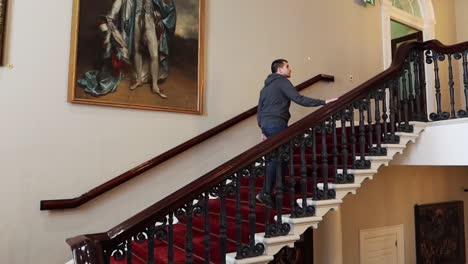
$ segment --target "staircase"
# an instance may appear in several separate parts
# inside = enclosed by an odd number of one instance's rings
[[[425,97],[426,85],[424,66],[432,64],[435,75],[434,79],[437,102],[437,110],[429,115],[433,121],[467,116],[468,107],[455,113],[454,104],[451,104],[451,113],[445,112],[440,107],[441,94],[438,61],[443,61],[443,56],[453,56],[457,61],[463,57],[464,87],[468,93],[468,42],[448,47],[436,41],[422,43],[406,43],[399,48],[392,67],[341,97],[337,102],[326,106],[297,122],[287,129],[224,164],[107,232],[80,236],[66,240],[71,245],[76,264],[133,263],[275,263],[274,257],[284,246],[293,247],[308,227],[317,228],[327,211],[337,210],[346,195],[355,193],[365,179],[371,179],[377,174],[380,167],[388,165],[397,153],[402,153],[410,141],[414,143],[426,126],[427,118]],[[271,159],[277,159],[277,173],[286,168],[285,172],[276,175],[284,175],[284,185],[279,176],[276,182],[273,209],[255,201],[255,196],[262,188],[268,164]],[[454,81],[450,63],[449,76],[452,102]],[[281,163],[288,164],[284,168]]]
[[[226,216],[227,250],[232,252],[226,255],[226,263],[268,263],[274,259],[274,255],[284,246],[293,247],[308,227],[318,228],[320,222],[328,211],[337,210],[346,194],[355,194],[363,181],[372,178],[378,171],[379,167],[387,165],[397,153],[401,154],[409,142],[414,142],[426,125],[424,122],[410,122],[414,129],[412,133],[398,132],[394,133],[400,137],[400,144],[382,144],[387,150],[387,156],[365,156],[365,159],[371,161],[369,169],[352,169],[352,164],[348,164],[348,173],[354,176],[354,183],[335,183],[335,178],[329,178],[328,189],[336,191],[336,198],[318,201],[312,199],[313,195],[312,190],[307,193],[306,205],[315,207],[315,215],[301,218],[291,217],[290,195],[289,190],[285,190],[284,204],[282,210],[282,222],[290,225],[290,230],[287,235],[279,237],[265,237],[265,215],[269,215],[269,219],[272,223],[276,218],[276,210],[272,209],[269,214],[265,213],[267,209],[263,204],[256,204],[255,243],[264,245],[264,255],[238,260],[236,256],[236,199],[235,195],[227,195],[226,200]],[[205,263],[205,257],[209,258],[211,263],[221,263],[218,246],[220,242],[219,233],[221,228],[220,217],[219,213],[210,213],[208,219],[210,227],[210,246],[206,248],[203,242],[205,235],[205,216],[195,216],[191,219],[193,236],[193,263]],[[186,243],[184,235],[187,231],[187,218],[183,216],[178,219],[173,219],[174,239],[174,253],[173,263],[185,263],[186,254],[185,249]],[[240,211],[242,222],[248,226],[249,202],[249,178],[245,177],[240,180]],[[132,246],[133,250],[133,263],[145,263],[148,258],[147,243],[134,242]],[[168,249],[168,243],[156,242],[154,247],[155,257],[155,263],[168,263],[168,257],[166,253]],[[295,147],[293,157],[294,175],[300,175],[300,149]],[[215,210],[221,207],[220,199],[211,196],[208,202],[208,207]],[[256,177],[255,182],[255,193],[259,192],[263,183],[263,177]],[[300,193],[300,176],[296,176],[294,180],[295,193]],[[294,200],[299,205],[303,204],[301,194],[296,194]],[[243,244],[248,245],[248,232],[244,229]],[[286,174],[286,183],[291,182],[291,174]],[[323,190],[325,184],[317,183],[318,189]],[[113,259],[110,263],[127,263]],[[343,169],[338,169],[336,174],[343,174]],[[332,152],[333,144],[326,147]],[[311,153],[306,153],[306,157],[311,158]],[[200,202],[196,200],[193,205],[194,207]],[[308,179],[309,186],[312,182]],[[320,175],[317,179],[323,179]]]

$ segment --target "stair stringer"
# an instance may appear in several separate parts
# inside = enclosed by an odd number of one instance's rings
[[[332,210],[338,210],[341,203],[343,203],[343,198],[349,194],[356,194],[357,189],[360,187],[362,182],[367,179],[372,180],[374,175],[378,173],[378,169],[382,166],[388,166],[389,163],[397,153],[402,154],[404,149],[409,142],[415,143],[420,134],[427,125],[423,122],[409,122],[414,128],[413,133],[395,132],[400,138],[400,144],[388,144],[382,145],[387,148],[387,156],[366,156],[365,159],[371,161],[371,169],[349,169],[347,173],[355,175],[355,183],[351,184],[329,184],[328,188],[336,190],[336,199],[332,199],[320,201],[312,200],[312,198],[307,199],[307,205],[313,205],[316,209],[316,215],[312,217],[302,218],[291,218],[290,215],[283,215],[282,218],[283,223],[289,223],[291,227],[290,233],[286,236],[267,238],[264,237],[264,233],[256,233],[255,238],[257,243],[259,242],[265,244],[265,251],[263,255],[257,257],[242,259],[235,259],[236,253],[228,253],[226,256],[226,263],[231,264],[266,264],[273,260],[275,255],[282,248],[286,246],[293,247],[295,242],[300,239],[300,235],[305,232],[306,229],[310,227],[317,229],[325,214]],[[302,205],[302,199],[297,199],[297,204]],[[323,185],[319,184],[318,187],[323,189]],[[338,170],[339,174],[343,170]]]

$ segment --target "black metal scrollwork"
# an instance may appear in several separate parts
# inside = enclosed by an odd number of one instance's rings
[[[434,112],[429,115],[430,119],[435,121],[448,119],[451,115],[447,112],[443,112],[442,110],[441,101],[442,96],[441,93],[441,87],[439,73],[439,66],[438,61],[444,61],[445,59],[445,54],[439,53],[437,51],[433,50],[428,50],[425,52],[426,56],[426,62],[429,64],[434,64],[435,84],[436,107],[436,112]]]

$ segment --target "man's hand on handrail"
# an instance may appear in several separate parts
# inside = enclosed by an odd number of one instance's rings
[[[328,104],[335,101],[339,99],[340,98],[336,97],[334,98],[328,99],[324,102],[327,104]]]

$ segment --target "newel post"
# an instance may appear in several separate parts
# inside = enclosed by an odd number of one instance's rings
[[[75,264],[106,264],[104,252],[102,245],[102,236],[108,237],[105,233],[100,233],[102,234],[83,235],[68,239],[66,241],[70,246],[72,250],[72,253]]]

